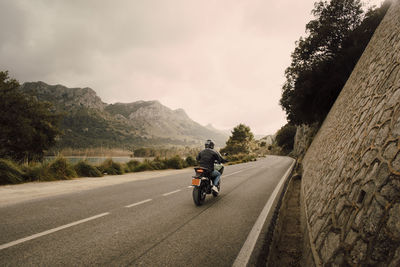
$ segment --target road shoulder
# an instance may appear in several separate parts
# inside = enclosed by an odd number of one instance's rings
[[[46,182],[33,182],[21,184],[0,186],[0,207],[21,203],[26,201],[35,200],[42,198],[70,193],[74,193],[86,190],[120,184],[134,181],[138,181],[151,179],[165,176],[176,175],[183,173],[191,173],[193,168],[185,168],[187,169],[175,170],[149,171],[136,173],[132,173],[121,175],[113,175],[94,178],[90,177],[76,178],[71,180],[67,180]]]

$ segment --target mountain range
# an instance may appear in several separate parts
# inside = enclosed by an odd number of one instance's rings
[[[108,104],[103,102],[92,88],[68,88],[62,85],[50,85],[43,82],[26,82],[21,87],[22,91],[34,96],[39,100],[52,103],[54,111],[64,114],[60,125],[63,135],[59,138],[57,146],[61,148],[69,147],[74,148],[104,147],[113,148],[129,148],[143,146],[178,145],[193,146],[201,145],[208,139],[213,139],[218,146],[223,146],[229,135],[209,125],[203,126],[189,118],[183,109],[173,110],[163,105],[158,101],[138,101],[130,103],[122,103]]]

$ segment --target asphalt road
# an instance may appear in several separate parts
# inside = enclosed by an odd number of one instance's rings
[[[209,195],[202,207],[195,206],[192,199],[191,178],[193,170],[186,170],[172,175],[160,176],[152,179],[129,181],[113,185],[43,197],[4,206],[0,206],[0,266],[56,266],[60,265],[75,266],[100,265],[113,266],[231,266],[236,258],[259,215],[277,184],[292,163],[290,158],[272,156],[254,162],[226,167],[222,180],[220,195],[216,199]]]

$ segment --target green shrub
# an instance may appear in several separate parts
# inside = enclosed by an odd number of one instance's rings
[[[79,177],[99,177],[103,176],[101,172],[94,166],[91,165],[85,161],[79,161],[74,167],[75,170]]]
[[[47,162],[45,163],[34,163],[23,167],[25,170],[25,180],[28,181],[52,181],[56,180],[55,177],[50,174],[49,167],[49,163]]]
[[[149,170],[154,170],[150,160],[145,159],[147,160],[145,160],[137,166],[136,166],[134,170],[135,172],[139,172]]]
[[[197,163],[196,159],[191,156],[188,156],[185,160],[187,166],[196,166],[197,164]]]
[[[99,166],[99,170],[104,174],[115,175],[119,175],[123,174],[123,169],[122,164],[115,162],[112,161],[112,159],[107,159]]]
[[[288,154],[293,150],[295,134],[297,129],[296,126],[288,123],[289,124],[284,125],[277,133],[276,137],[276,141],[277,145],[281,147],[284,154]]]
[[[0,159],[0,184],[15,184],[19,183],[24,182],[24,178],[22,170],[16,164],[9,160],[5,159]]]
[[[55,180],[65,180],[77,177],[77,173],[75,171],[73,167],[70,163],[68,163],[66,159],[62,157],[59,157],[49,164],[49,169],[50,175],[54,177]]]
[[[167,168],[166,165],[166,160],[162,160],[161,158],[157,157],[152,161],[151,160],[150,164],[152,168],[152,169],[157,170],[162,170]]]
[[[140,165],[140,162],[136,160],[131,160],[125,164],[125,171],[128,172],[134,172],[135,168],[139,165]]]
[[[166,167],[169,168],[178,169],[182,169],[184,166],[184,161],[177,155],[171,158],[166,160]]]

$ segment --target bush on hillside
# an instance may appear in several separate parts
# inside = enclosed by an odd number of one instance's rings
[[[124,173],[122,165],[119,163],[112,161],[112,159],[107,159],[99,166],[99,170],[104,174],[115,175],[120,175]]]
[[[134,172],[135,168],[139,165],[140,165],[140,162],[136,160],[130,160],[129,162],[125,163],[125,172]]]
[[[56,180],[65,180],[77,177],[78,176],[72,165],[68,163],[66,159],[62,157],[59,157],[49,164],[49,171],[51,176]]]
[[[150,170],[154,170],[150,160],[146,160],[148,159],[145,160],[137,166],[135,167],[134,171],[137,172],[145,171]]]
[[[20,183],[24,181],[23,174],[22,170],[14,163],[12,161],[5,159],[0,159],[0,183],[1,185],[8,184],[16,184]]]
[[[50,174],[49,167],[49,163],[47,162],[45,163],[32,163],[28,166],[22,166],[25,171],[25,180],[28,181],[52,181],[56,180],[55,177]]]
[[[180,169],[184,168],[184,161],[177,155],[173,157],[166,160],[166,167],[169,168],[176,169]]]
[[[150,161],[150,164],[153,170],[162,170],[167,168],[166,164],[166,160],[164,159],[162,159],[158,157],[157,156],[154,160]]]
[[[286,154],[290,153],[293,149],[294,144],[294,140],[297,128],[295,127],[297,126],[288,123],[280,129],[277,133],[276,139],[277,145],[281,147],[283,153]]]
[[[91,165],[85,161],[79,161],[74,167],[75,170],[79,177],[99,177],[103,176],[101,172],[96,167]]]
[[[196,166],[197,164],[197,163],[196,159],[191,156],[188,156],[185,160],[187,166]]]

